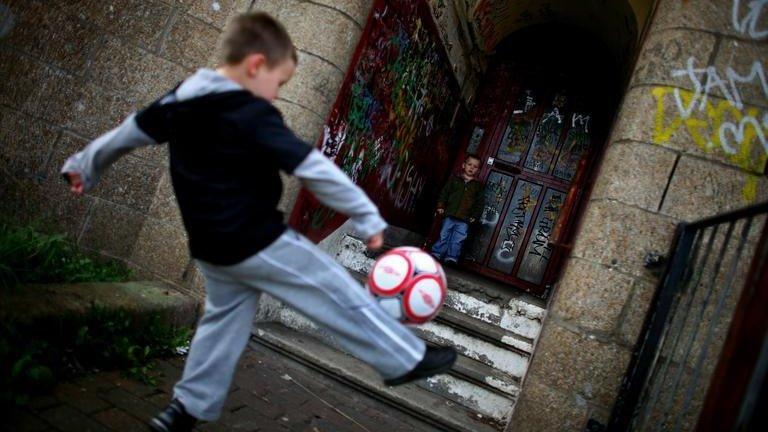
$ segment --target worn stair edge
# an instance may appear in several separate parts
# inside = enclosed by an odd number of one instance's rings
[[[484,389],[507,396],[516,396],[519,391],[520,383],[520,378],[510,375],[476,360],[459,353],[456,365],[449,373],[460,379],[467,380]],[[281,324],[293,330],[306,333],[324,341],[338,350],[343,351],[330,336],[303,315],[289,308],[283,308],[274,316]],[[427,344],[431,343],[426,339]]]
[[[434,425],[444,430],[459,432],[498,432],[497,427],[478,421],[476,414],[461,406],[438,395],[412,384],[394,387],[385,386],[380,376],[373,369],[349,355],[333,348],[318,339],[303,333],[296,332],[278,323],[259,323],[254,332],[254,341],[283,353],[310,367],[380,400],[415,417]]]
[[[519,394],[520,388],[520,378],[509,375],[501,371],[462,354],[459,354],[456,362],[450,374],[458,378],[472,383],[477,386],[494,392],[507,397],[515,397]]]
[[[515,289],[504,283],[455,266],[444,267],[449,283],[456,284],[471,291],[473,286],[481,285],[488,288],[503,304],[512,301],[521,301],[533,305],[542,309],[546,308],[546,299]],[[393,246],[385,244],[381,249],[374,251],[368,249],[363,241],[347,233],[339,242],[338,247],[330,251],[337,261],[346,267],[366,274],[377,257],[389,251]]]
[[[474,338],[470,335],[461,332],[452,327],[443,325],[433,321],[424,324],[414,329],[420,337],[437,345],[446,346],[452,346],[460,353],[470,358],[474,359],[514,377],[522,379],[528,367],[530,356]]]
[[[517,395],[506,394],[484,385],[480,386],[471,381],[460,378],[453,374],[445,374],[416,382],[416,385],[466,408],[475,414],[479,414],[478,418],[490,419],[500,425],[506,424],[508,420],[507,415],[515,403]]]
[[[480,286],[495,286],[500,284],[460,270],[448,268],[447,273],[449,293],[445,306],[451,308],[477,319],[500,327],[505,330],[534,341],[539,335],[546,310],[542,300],[523,293],[511,293],[511,288],[504,289],[496,287],[492,290],[500,294],[498,299],[482,299]],[[352,273],[361,283],[365,283],[366,277],[374,260],[366,256],[366,247],[362,242],[347,235],[341,243],[341,247],[335,255],[335,259]]]
[[[26,324],[85,315],[94,306],[110,310],[122,310],[136,317],[160,316],[169,323],[176,326],[193,326],[199,318],[199,304],[197,300],[158,281],[133,281],[127,282],[73,283],[39,284],[24,285],[13,289],[0,291],[0,317],[3,321],[12,320],[19,323]]]
[[[520,351],[522,353],[532,354],[533,350],[533,340],[517,334],[505,330],[492,324],[479,320],[449,307],[444,307],[440,313],[436,318],[436,322],[453,327],[475,337],[497,345],[501,347],[507,346]]]
[[[510,311],[503,311],[496,305],[488,305],[466,294],[449,289],[444,307],[436,319],[446,325],[455,327],[478,338],[497,345],[511,347],[525,353],[531,354],[533,352],[534,340],[530,336],[537,337],[541,326],[541,321],[527,322],[532,320],[524,315],[513,316]],[[366,283],[367,276],[361,272],[350,271],[351,275],[362,284]]]
[[[483,322],[499,327],[504,330],[519,336],[525,340],[534,341],[540,333],[546,310],[522,301],[512,301],[504,307],[496,304],[488,303],[471,295],[452,289],[450,289],[446,299],[445,306],[458,312]]]
[[[446,398],[473,409],[478,420],[490,420],[497,428],[502,429],[509,421],[509,417],[516,403],[516,396],[512,397],[489,391],[483,388],[479,388],[470,382],[458,379],[451,375],[438,375],[419,382],[417,385],[434,393],[441,395]]]

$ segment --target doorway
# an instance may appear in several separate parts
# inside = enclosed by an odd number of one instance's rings
[[[570,239],[608,131],[608,126],[618,100],[618,71],[607,48],[584,31],[559,24],[542,24],[517,31],[497,47],[477,96],[465,135],[464,151],[455,162],[458,167],[466,154],[472,153],[480,156],[482,164],[479,180],[484,183],[484,208],[480,220],[471,227],[460,265],[465,268],[539,296],[544,296],[557,276],[560,262],[570,249]]]

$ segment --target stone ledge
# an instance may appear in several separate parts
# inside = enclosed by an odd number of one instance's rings
[[[178,292],[159,282],[144,281],[139,282],[104,283],[45,284],[25,285],[18,289],[4,290],[0,293],[0,320],[5,321],[12,319],[24,324],[32,324],[67,317],[83,315],[94,305],[111,310],[124,310],[133,316],[141,318],[159,314],[168,322],[177,326],[193,326],[197,321],[199,313],[198,300]]]

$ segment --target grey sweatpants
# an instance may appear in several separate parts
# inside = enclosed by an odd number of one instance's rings
[[[238,361],[248,341],[260,293],[267,293],[304,314],[331,334],[346,351],[374,367],[385,379],[400,376],[411,370],[423,357],[426,345],[408,329],[385,313],[365,290],[343,268],[304,237],[289,229],[269,247],[240,263],[230,266],[220,266],[198,261],[207,282],[205,310],[192,342],[182,378],[174,387],[174,397],[180,400],[190,414],[201,420],[212,421],[219,417]]]

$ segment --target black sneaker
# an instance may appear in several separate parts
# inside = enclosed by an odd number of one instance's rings
[[[174,399],[166,408],[151,419],[149,424],[150,430],[157,432],[187,432],[192,430],[198,420],[187,413],[180,401]]]
[[[416,366],[413,370],[402,376],[385,380],[384,383],[389,386],[394,386],[404,384],[421,378],[425,378],[446,372],[450,370],[456,360],[457,356],[456,351],[451,347],[427,347],[424,357]]]

